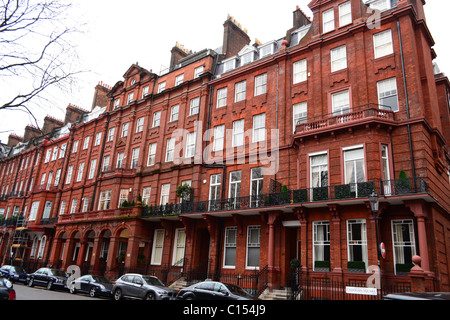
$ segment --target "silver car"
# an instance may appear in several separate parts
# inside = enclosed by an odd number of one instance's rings
[[[147,300],[169,300],[174,299],[176,295],[176,291],[167,287],[157,278],[153,276],[148,276],[137,274],[125,274],[118,279],[115,283],[112,290],[114,300],[120,300],[124,298]]]

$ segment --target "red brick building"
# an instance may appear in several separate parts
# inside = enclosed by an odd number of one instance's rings
[[[76,264],[85,272],[104,273],[111,278],[127,270],[159,275],[165,282],[211,278],[237,282],[256,291],[290,286],[291,262],[299,260],[302,277],[365,281],[378,263],[377,241],[385,243],[386,255],[381,264],[383,286],[413,283],[409,272],[414,254],[420,256],[427,291],[450,291],[450,226],[449,81],[434,65],[433,40],[427,28],[423,9],[424,1],[403,0],[399,1],[315,0],[308,4],[314,15],[310,19],[298,8],[293,13],[293,26],[284,37],[264,44],[253,43],[233,18],[226,19],[222,47],[193,53],[178,45],[171,50],[171,66],[165,74],[157,74],[133,64],[112,88],[102,84],[97,87],[91,112],[69,105],[65,121],[32,138],[29,132],[15,147],[4,146],[0,166],[0,216],[4,217],[0,248],[4,264],[15,259],[56,266],[63,269]],[[26,246],[14,246],[15,217],[22,213],[27,217]],[[371,194],[379,195],[379,209],[375,216],[368,201]],[[258,285],[244,281],[259,278]],[[48,118],[49,125],[59,120]]]

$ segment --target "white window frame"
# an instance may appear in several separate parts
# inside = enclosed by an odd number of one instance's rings
[[[259,96],[257,95],[265,94],[267,91],[267,73],[266,73],[256,76],[255,77],[255,85],[254,96]]]
[[[184,259],[186,243],[186,234],[184,228],[177,228],[175,231],[175,236],[173,248],[172,266],[182,266],[184,263]],[[180,241],[180,239],[184,239],[184,241]]]
[[[293,132],[295,132],[297,124],[302,124],[307,122],[307,102],[302,102],[293,105]]]
[[[196,98],[191,99],[190,104],[190,114],[188,115],[194,115],[199,113],[200,105],[200,97],[196,97]]]
[[[240,119],[233,122],[233,126],[232,143],[232,147],[236,147],[244,145],[244,128],[245,124],[244,119]]]
[[[82,175],[83,177],[85,163],[83,162],[81,163],[80,163],[78,168],[76,182],[80,182],[82,179]]]
[[[293,63],[293,84],[295,84],[303,82],[307,80],[307,59],[303,59]]]
[[[339,9],[339,26],[341,27],[346,25],[352,23],[352,18],[351,1],[346,1],[348,2],[343,3],[338,7]]]
[[[139,159],[140,147],[139,147],[132,149],[132,156],[130,168],[132,169],[136,169],[138,166]]]
[[[334,72],[348,68],[347,67],[347,52],[346,45],[343,45],[336,48],[331,49],[330,52],[331,68],[331,72]]]
[[[115,128],[110,128],[108,132],[108,137],[107,142],[113,141],[114,140],[115,130],[117,128],[113,127]]]
[[[411,251],[411,257],[416,255],[416,239],[414,227],[414,223],[412,219],[404,219],[402,220],[391,220],[391,226],[392,242],[394,261],[394,268],[395,274],[397,274],[396,265],[401,264],[409,263],[411,261],[405,261],[404,258],[405,258],[404,254],[405,248],[409,248]],[[401,236],[398,232],[398,228],[395,227],[398,225],[403,229],[404,225],[408,227],[409,241],[403,239],[403,233]]]
[[[149,187],[144,187],[142,193],[142,202],[143,206],[149,206],[150,204],[151,190],[151,186],[147,186]]]
[[[175,137],[174,137],[167,139],[166,147],[166,151],[165,162],[173,162],[174,158],[175,142],[176,142]]]
[[[94,146],[96,146],[100,145],[101,142],[102,132],[98,132],[96,135]]]
[[[353,248],[361,247],[362,260],[365,264],[365,268],[367,273],[368,265],[368,258],[367,235],[367,226],[366,219],[351,219],[346,221],[347,231],[347,257],[348,257],[347,261],[359,261],[354,259]],[[361,239],[355,239],[353,234],[353,230],[352,226],[356,226],[356,224],[360,226]]]
[[[222,151],[224,147],[225,131],[225,125],[221,125],[214,127],[214,133],[213,150],[214,152],[221,151]]]
[[[327,10],[322,13],[322,21],[323,33],[326,33],[334,30],[335,29],[334,12],[334,8],[332,8]]]
[[[161,112],[162,111],[156,111],[155,113],[154,111],[153,117],[153,121],[152,126],[153,128],[158,127],[160,126]]]
[[[247,227],[247,231],[246,252],[246,262],[245,267],[246,269],[259,270],[260,259],[261,239],[261,226],[252,225]],[[259,258],[258,265],[251,265],[249,264],[250,254],[249,254],[251,249],[257,249]],[[257,232],[258,240],[257,242],[253,242],[251,241],[252,235],[253,232]]]
[[[224,243],[223,265],[224,268],[229,268],[234,269],[236,265],[237,247],[237,235],[238,231],[236,226],[233,226],[225,228]],[[227,261],[227,257],[229,257],[228,253],[231,249],[233,251],[232,252],[234,263],[229,263],[231,262]]]
[[[170,118],[170,122],[176,121],[178,120],[179,112],[179,104],[172,106],[171,109]]]
[[[162,184],[161,187],[160,201],[160,205],[165,205],[169,203],[170,195],[170,183],[166,183],[168,184]]]
[[[374,57],[376,59],[389,55],[394,53],[393,44],[392,30],[391,29],[387,29],[387,30],[382,31],[373,35]]]
[[[175,86],[178,86],[182,84],[184,80],[184,74],[179,74],[181,75],[176,76],[175,82]]]
[[[107,155],[103,157],[102,170],[102,172],[104,172],[108,170],[109,170],[110,162],[110,157],[111,159],[110,155]]]
[[[358,189],[357,185],[360,183],[366,182],[367,176],[366,178],[366,173],[365,152],[364,145],[355,146],[343,148],[344,170],[345,184],[350,184],[351,188],[351,192],[355,192],[356,197],[358,197]],[[353,182],[348,175],[347,168],[349,164],[353,169]],[[361,165],[362,162],[362,170],[361,172],[357,170],[358,161]],[[361,153],[363,156],[358,156],[355,152]],[[362,172],[362,178],[360,177]]]
[[[82,150],[85,150],[89,148],[90,136],[86,136],[88,137],[85,137]]]
[[[261,114],[255,115],[254,114],[253,119],[252,141],[254,143],[264,141],[266,140],[266,118],[265,113]]]
[[[331,260],[330,237],[330,221],[326,220],[326,221],[312,221],[313,235],[313,271],[316,271],[315,261],[330,261],[325,259],[325,253],[327,246],[330,256]],[[320,230],[325,232],[324,239],[320,239],[323,235],[318,236],[319,227],[321,227],[322,225],[325,230]],[[321,250],[322,259],[318,260],[316,249]],[[324,249],[320,249],[321,246]]]
[[[143,117],[141,117],[137,119],[136,129],[136,133],[142,132],[144,127],[144,122],[145,118]]]
[[[130,192],[128,188],[124,189],[120,189],[119,193],[118,208],[121,208],[122,204],[126,201],[128,201],[129,195]]]
[[[332,108],[332,112],[334,116],[338,115],[342,115],[350,112],[351,106],[351,102],[350,91],[351,90],[348,89],[341,91],[332,94],[331,96]]]
[[[71,204],[70,214],[72,214],[76,212],[78,200],[77,198],[73,198]]]
[[[68,168],[67,176],[66,179],[65,184],[69,184],[71,182],[73,171],[73,165],[70,165]]]
[[[96,169],[97,163],[97,159],[92,159],[94,160],[91,160],[89,172],[88,177],[88,179],[90,179],[94,178],[94,176]]]
[[[154,237],[153,244],[151,262],[152,265],[161,265],[162,263],[162,259],[164,246],[165,234],[165,230],[163,229],[156,229],[154,233]]]
[[[74,141],[72,149],[72,153],[76,153],[78,149],[79,141],[80,140],[75,140],[77,141]]]
[[[120,169],[123,168],[124,156],[124,152],[119,152],[117,155],[116,168]]]
[[[126,122],[128,123],[124,123],[122,126],[122,128],[121,137],[124,138],[122,137],[127,137],[128,135],[129,126],[129,122]]]
[[[111,200],[112,190],[108,189],[110,190],[102,190],[100,193],[99,201],[98,210],[106,210],[110,209],[111,205]]]
[[[225,107],[227,104],[227,94],[228,88],[226,87],[222,88],[217,90],[217,101],[216,108],[218,108]]]
[[[155,165],[156,157],[156,155],[157,143],[155,142],[149,145],[148,157],[147,166],[151,166]]]
[[[198,77],[202,74],[203,74],[204,67],[202,66],[195,68],[194,71],[194,79],[200,78]]]
[[[237,102],[244,101],[246,98],[246,80],[242,81],[241,81],[235,84],[235,102]]]
[[[390,78],[382,80],[377,82],[377,88],[379,108],[382,109],[388,109],[385,107],[390,107],[389,110],[396,112],[400,111],[399,110],[398,90],[397,85],[397,81],[395,77],[391,78]],[[395,97],[396,104],[393,106],[388,106],[387,104],[383,103],[383,99],[389,98],[393,98]]]
[[[164,81],[158,84],[158,94],[164,91],[166,87],[166,81]]]
[[[62,200],[61,203],[59,211],[59,215],[64,215],[66,205],[67,201],[68,200]]]
[[[196,132],[188,132],[186,136],[185,158],[191,158],[195,156],[196,148]]]

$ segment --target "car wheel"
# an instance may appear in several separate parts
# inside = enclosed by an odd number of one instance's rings
[[[145,300],[156,300],[156,297],[154,293],[152,292],[148,292],[145,297]]]
[[[29,287],[33,287],[34,285],[34,279],[32,278],[30,278],[29,282],[28,280],[28,285]]]
[[[50,280],[47,284],[47,288],[46,286],[47,290],[52,290],[53,284],[52,280],[51,282]]]
[[[76,285],[72,284],[69,289],[69,292],[72,294],[76,294],[76,291],[75,286]]]
[[[185,300],[194,300],[194,297],[191,295],[190,295],[186,297]]]
[[[95,297],[96,295],[96,288],[94,287],[92,287],[89,292],[90,297]]]
[[[114,292],[114,300],[118,301],[122,299],[122,291],[120,289],[116,289]]]

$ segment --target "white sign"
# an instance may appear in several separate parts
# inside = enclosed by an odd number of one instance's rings
[[[378,296],[378,291],[376,288],[358,287],[348,287],[347,285],[346,289],[346,293],[349,294],[355,294]]]

